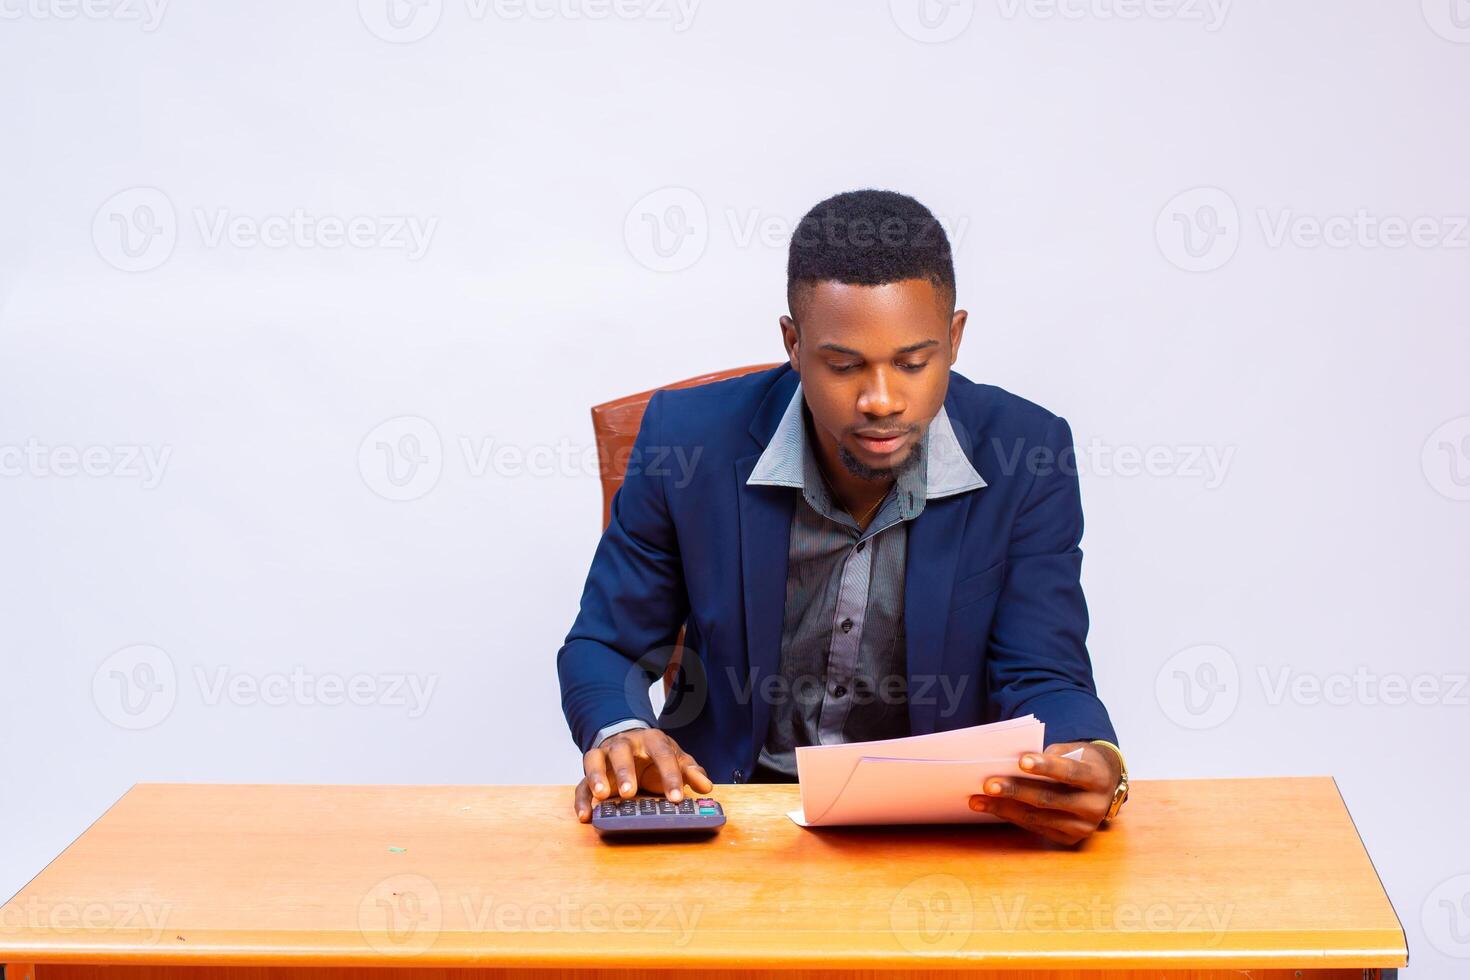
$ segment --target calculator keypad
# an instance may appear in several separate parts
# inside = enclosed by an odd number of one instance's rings
[[[638,797],[631,800],[607,800],[595,805],[592,823],[599,833],[609,836],[633,836],[639,834],[708,834],[716,831],[726,822],[720,803],[710,798],[684,799],[676,803],[660,797]]]

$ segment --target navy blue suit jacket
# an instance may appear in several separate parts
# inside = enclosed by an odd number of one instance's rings
[[[799,491],[745,483],[795,390],[799,375],[784,366],[691,389],[660,391],[652,397],[585,584],[580,611],[557,658],[564,711],[574,739],[584,753],[601,727],[633,717],[664,729],[719,782],[748,780],[763,742],[770,713],[770,680],[778,679],[790,525]],[[1085,642],[1088,619],[1080,578],[1083,519],[1071,432],[1065,420],[1015,394],[950,373],[945,407],[959,441],[987,486],[928,502],[909,530],[904,602],[910,727],[914,735],[1033,714],[1045,723],[1047,743],[1117,737],[1096,692]],[[686,622],[685,650],[676,687],[656,719],[648,695]]]

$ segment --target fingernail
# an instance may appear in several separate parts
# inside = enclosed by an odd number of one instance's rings
[[[1020,763],[1021,767],[1026,770],[1031,770],[1035,768],[1036,762],[1035,758],[1031,756],[1024,756]]]
[[[605,784],[599,781],[594,784],[594,790],[598,793],[602,793],[606,791]]]
[[[970,805],[972,809],[978,812],[986,812],[988,809],[987,801],[979,797],[972,797],[970,801]]]
[[[629,782],[623,782],[620,787],[620,792],[625,794],[631,792],[633,788],[632,784]]]
[[[674,802],[679,802],[682,798],[682,794],[680,790],[676,789],[669,793],[669,799]]]
[[[986,792],[992,795],[999,795],[1002,791],[1002,785],[1000,782],[992,781],[986,787]]]

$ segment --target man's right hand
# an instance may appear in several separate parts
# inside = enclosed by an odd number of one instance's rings
[[[589,823],[594,805],[615,794],[624,799],[635,797],[640,787],[649,792],[665,795],[672,802],[683,800],[683,788],[686,784],[698,793],[706,794],[713,791],[713,784],[704,769],[671,738],[659,729],[641,728],[613,734],[584,755],[584,777],[575,790],[575,811],[580,822]]]

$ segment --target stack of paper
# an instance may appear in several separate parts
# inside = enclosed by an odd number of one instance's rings
[[[1001,722],[945,732],[878,741],[798,747],[796,753],[802,809],[788,814],[800,826],[923,823],[996,823],[996,817],[969,809],[969,797],[982,792],[984,780],[995,775],[1020,775],[1019,757],[1026,752],[1040,753],[1044,745],[1044,724],[1031,715]]]

